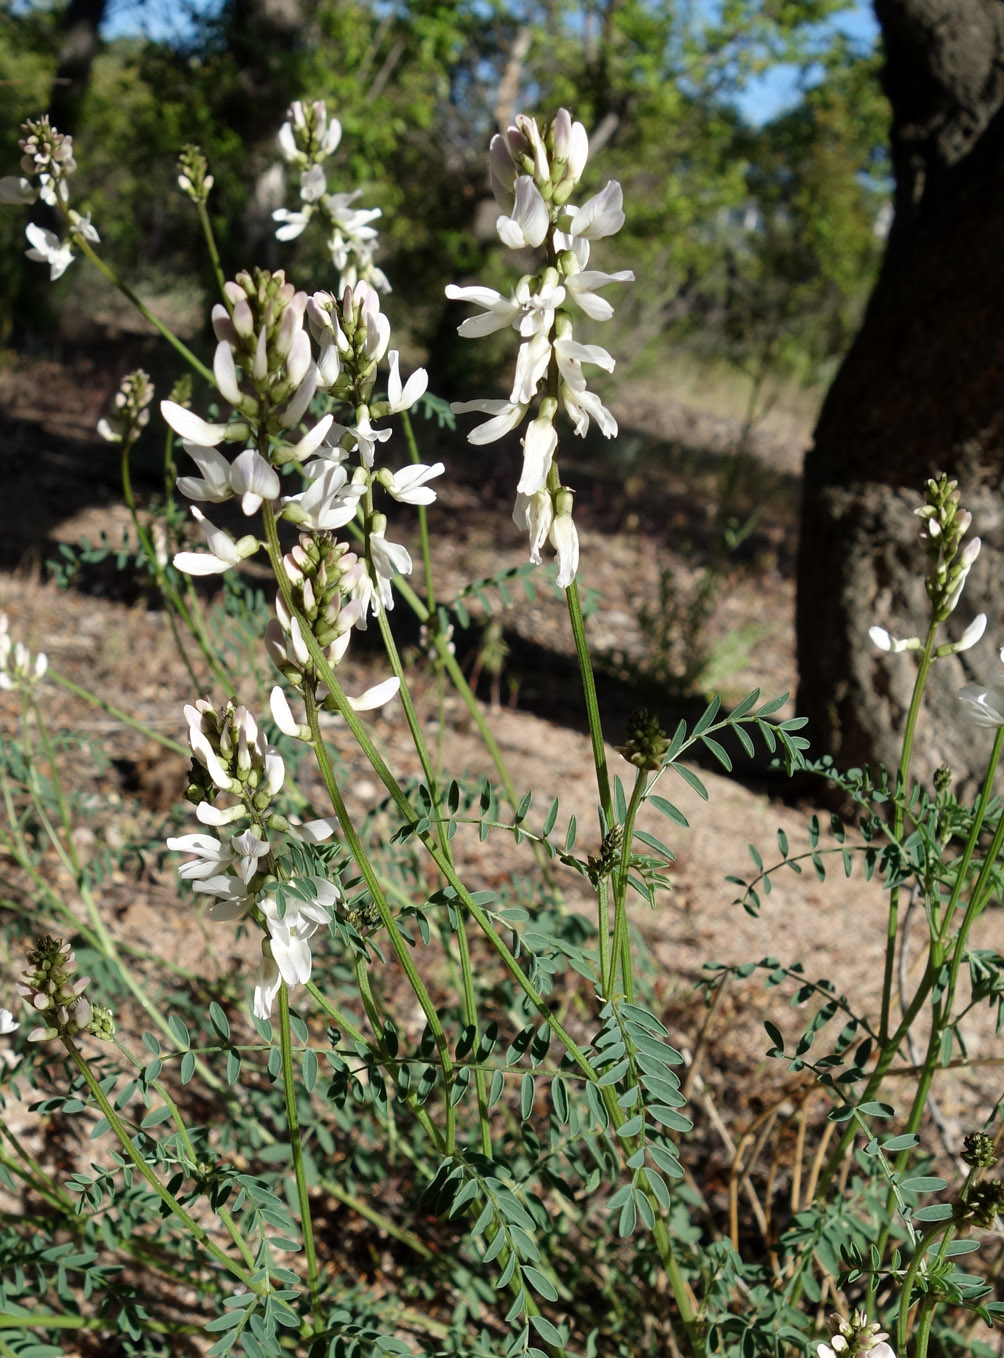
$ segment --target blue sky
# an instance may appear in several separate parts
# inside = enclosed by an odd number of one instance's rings
[[[798,102],[800,73],[796,67],[777,66],[752,83],[738,102],[743,114],[753,122],[758,124],[768,121],[786,108]],[[841,31],[863,48],[873,47],[878,39],[879,27],[871,5],[867,0],[851,0],[846,11],[829,21],[825,27]]]
[[[144,33],[154,38],[182,36],[189,31],[188,16],[213,6],[217,0],[151,0],[139,3],[134,0],[112,0],[103,30],[104,37],[130,36]],[[798,101],[800,72],[796,67],[775,66],[761,78],[753,80],[739,102],[740,109],[749,120],[757,124],[765,122]],[[863,47],[875,45],[879,31],[870,0],[848,0],[847,9],[823,26],[825,31],[836,27]]]

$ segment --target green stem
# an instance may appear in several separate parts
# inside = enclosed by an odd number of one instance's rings
[[[609,997],[613,996],[614,980],[613,974],[620,959],[625,1000],[632,1003],[634,996],[634,984],[631,966],[626,904],[628,887],[634,824],[645,794],[647,778],[644,769],[638,769],[624,823],[621,850],[621,861],[614,882],[614,937],[612,950],[610,988],[604,992]]]
[[[876,1067],[869,1078],[861,1102],[867,1102],[875,1097],[898,1050],[940,974],[945,954],[943,939],[939,937],[931,940],[928,965],[911,1002],[895,1032],[885,1038]],[[946,927],[957,906],[982,828],[988,804],[992,796],[996,772],[1004,745],[1004,727],[996,732],[987,770],[964,851],[955,873],[955,885],[942,918]],[[948,989],[954,996],[955,983],[964,953],[964,940],[979,912],[986,883],[1004,839],[1004,815],[1002,817],[971,894],[968,907],[954,948]],[[855,1128],[852,1121],[847,1126],[820,1179],[819,1194],[825,1193],[855,1134]],[[930,1062],[933,1049],[929,1040],[925,1069]],[[924,1100],[930,1085],[929,1080],[924,1090]],[[913,1110],[919,1107],[915,1098]],[[943,1007],[942,1014],[951,1013]]]
[[[439,813],[441,804],[437,779],[412,699],[406,676],[385,611],[382,607],[378,619],[384,645],[394,673],[400,684],[399,692],[414,746],[419,757],[431,799],[437,810],[436,830],[440,853],[453,866],[452,851]],[[478,1011],[466,921],[458,912],[456,933],[461,971],[461,991],[464,1022],[476,1032],[478,1028]],[[475,1071],[475,1083],[478,1112],[479,1133],[482,1153],[491,1159],[491,1135],[488,1111],[487,1087],[484,1070],[479,1065]]]
[[[71,1059],[85,1081],[94,1099],[126,1154],[140,1174],[174,1217],[184,1225],[209,1255],[258,1297],[264,1295],[267,1286],[233,1260],[211,1240],[204,1230],[188,1213],[159,1180],[139,1153],[120,1118],[108,1099],[79,1049],[70,1036],[62,1035],[61,1040]]]
[[[196,1170],[198,1155],[178,1105],[161,1080],[155,1078],[150,1083],[169,1111],[180,1140],[189,1158],[191,1169]],[[228,1207],[223,1203],[214,1209],[248,1268],[253,1271],[256,1266],[255,1257]],[[116,1048],[137,1071],[144,1069],[143,1063],[137,1060],[116,1036],[113,1041]]]
[[[615,823],[602,727],[591,660],[585,630],[577,582],[573,580],[566,591],[566,599],[580,673],[593,756],[597,788],[603,815],[601,834],[607,833]]]
[[[935,1224],[926,1231],[919,1241],[903,1280],[897,1323],[897,1354],[902,1358],[906,1358],[909,1329],[909,1316],[913,1284],[919,1272],[929,1245],[936,1238],[946,1230],[946,1223],[942,1221]]]
[[[436,607],[430,538],[428,528],[426,506],[419,504],[417,508],[420,541],[426,594],[426,606],[430,615],[435,613]],[[402,426],[411,459],[413,464],[421,463],[421,459],[411,420],[407,411],[402,411],[401,416]]]
[[[335,779],[319,725],[317,704],[308,686],[304,685],[304,696],[308,725],[311,731],[312,744],[320,773],[347,846],[362,875],[388,935],[391,945],[421,1007],[434,1039],[444,1079],[444,1089],[447,1141],[451,1153],[455,1143],[456,1114],[450,1096],[454,1078],[453,1063],[445,1033],[438,1015],[386,899],[376,873],[354,827]]]
[[[913,744],[924,691],[932,663],[935,638],[939,624],[932,620],[921,656],[906,720],[897,777],[897,790],[893,826],[893,839],[895,843],[901,843],[904,826],[908,776]],[[898,926],[900,889],[897,884],[890,892],[883,979],[879,1040],[883,1044],[887,1041],[893,989]]]
[[[114,269],[101,258],[86,239],[76,233],[73,238],[75,247],[79,249],[102,274],[170,344],[189,366],[210,384],[215,386],[213,374],[183,342],[160,319],[156,317],[142,301],[118,276]]]
[[[419,837],[435,863],[506,966],[509,972],[542,1019],[550,1027],[584,1075],[595,1083],[596,1072],[579,1046],[563,1027],[547,1003],[532,984],[486,914],[477,904],[449,861],[442,856],[436,843],[427,832]],[[307,619],[302,619],[301,632],[319,679],[328,688],[340,714],[407,824],[414,828],[419,820],[399,784],[349,703],[325,655],[312,633]],[[270,558],[284,601],[292,616],[302,617],[292,598],[282,565],[274,516],[267,505],[263,509]],[[330,766],[324,753],[323,760],[330,774]],[[319,761],[324,747],[319,745]],[[391,933],[392,941],[397,933],[396,929]]]
[[[308,1188],[302,1152],[293,1068],[288,988],[283,980],[279,989],[279,1032],[284,1096],[290,1147],[299,1204],[312,1312],[315,1328],[319,1317],[319,1288],[318,1269]]]
[[[50,667],[46,671],[46,679],[51,679],[88,703],[141,734],[158,743],[165,748],[183,756],[190,757],[191,752],[188,747],[146,725],[119,708]]]
[[[196,205],[211,264],[221,295],[226,299],[225,286],[226,280],[215,238],[208,212],[207,205],[204,200],[199,200]],[[231,305],[228,300],[228,307]]]

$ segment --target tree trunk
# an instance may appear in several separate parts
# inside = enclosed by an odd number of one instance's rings
[[[927,778],[943,763],[966,779],[983,771],[988,747],[986,734],[958,724],[955,694],[962,683],[992,675],[1004,680],[992,648],[1004,641],[1004,602],[992,588],[1004,573],[1004,111],[1004,3],[1000,0],[875,0],[886,55],[885,86],[893,108],[892,149],[895,177],[895,214],[881,271],[859,332],[827,396],[806,461],[797,609],[800,710],[808,717],[815,753],[831,753],[844,767],[881,761],[894,769],[917,664],[911,654],[887,655],[876,650],[866,635],[874,623],[901,637],[925,634],[929,618],[914,509],[920,504],[924,480],[942,470],[956,479],[984,546],[946,635],[954,639],[979,610],[989,614],[988,637],[970,652],[936,663],[916,746],[915,774]]]
[[[76,134],[79,110],[89,83],[92,66],[100,47],[99,29],[105,14],[106,0],[71,0],[63,22],[58,62],[48,109],[52,123],[59,131]]]

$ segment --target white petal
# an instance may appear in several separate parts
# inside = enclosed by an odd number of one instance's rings
[[[234,492],[241,497],[241,505],[244,515],[250,515],[256,512],[264,500],[271,501],[278,497],[280,489],[279,477],[266,460],[254,449],[245,449],[235,460],[230,469],[230,479]]]
[[[205,801],[198,804],[196,811],[197,819],[203,824],[215,826],[223,826],[243,818],[244,808],[242,804],[238,803],[231,807],[224,809],[219,808]]]
[[[226,425],[209,423],[190,410],[170,400],[161,400],[160,405],[161,413],[171,428],[184,439],[205,447],[214,447],[222,441],[226,434]]]
[[[394,676],[366,690],[358,698],[348,697],[349,704],[355,711],[360,712],[374,710],[384,705],[395,697],[400,687],[400,679]]]
[[[233,563],[208,553],[186,552],[179,552],[173,557],[172,562],[176,569],[183,573],[195,576],[203,576],[218,573],[222,573],[231,568]]]
[[[620,184],[616,181],[609,181],[602,191],[589,200],[574,212],[568,229],[569,234],[593,240],[614,234],[623,226],[625,218],[622,208],[623,195]]]
[[[217,346],[214,356],[213,369],[216,384],[223,398],[232,405],[237,406],[243,397],[239,387],[233,353],[229,343],[222,339]]]
[[[294,718],[284,691],[280,686],[274,686],[271,692],[270,699],[270,708],[274,722],[284,734],[300,739],[304,738],[303,733],[306,729],[309,737],[309,728],[306,728]]]

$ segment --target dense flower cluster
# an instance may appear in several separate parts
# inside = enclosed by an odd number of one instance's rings
[[[361,280],[382,291],[391,291],[385,273],[373,263],[377,244],[377,231],[370,223],[381,216],[381,210],[353,207],[362,191],[329,194],[323,162],[339,147],[342,127],[336,118],[328,119],[325,104],[320,101],[306,104],[295,100],[278,135],[280,152],[285,163],[299,173],[300,208],[293,210],[279,208],[271,214],[278,225],[276,236],[281,241],[293,240],[303,232],[312,216],[316,214],[323,220],[328,233],[328,248],[343,287],[352,287]]]
[[[39,200],[60,213],[69,229],[62,239],[49,230],[31,222],[24,230],[31,247],[26,253],[28,258],[49,265],[51,281],[58,279],[74,259],[73,244],[80,239],[97,244],[99,237],[88,216],[78,213],[69,207],[68,181],[77,166],[72,151],[72,137],[59,132],[50,125],[48,114],[38,119],[26,121],[21,127],[25,135],[19,142],[22,154],[20,165],[22,175],[0,177],[0,204],[32,204]]]
[[[89,977],[77,975],[76,956],[66,941],[45,936],[37,940],[35,949],[27,954],[29,966],[15,987],[16,991],[43,1016],[43,1023],[28,1033],[28,1041],[43,1041],[62,1036],[72,1037],[88,1029],[92,1019],[92,1006],[83,994],[89,982]]]
[[[376,447],[390,437],[391,429],[374,427],[373,420],[409,409],[425,391],[428,378],[421,368],[402,384],[398,351],[389,350],[390,327],[380,310],[378,293],[365,281],[345,290],[340,299],[322,291],[309,298],[286,282],[283,272],[242,274],[226,285],[227,304],[212,309],[217,342],[213,372],[221,395],[234,407],[236,419],[212,424],[174,401],[161,402],[161,410],[201,474],[177,479],[182,494],[201,503],[219,503],[237,497],[244,515],[253,516],[266,501],[276,513],[312,533],[330,533],[360,517],[369,546],[358,570],[343,579],[357,607],[350,616],[357,627],[365,627],[369,612],[394,606],[390,582],[396,574],[410,572],[412,564],[406,549],[386,539],[387,518],[373,507],[373,490],[380,485],[399,503],[426,504],[436,497],[426,483],[443,471],[443,464],[410,466],[395,473],[376,466]],[[252,533],[236,539],[213,525],[197,506],[192,507],[209,552],[182,551],[173,559],[178,569],[197,576],[225,571],[256,552],[261,544]],[[324,415],[303,435],[298,429],[316,392],[328,391],[354,409],[354,426],[335,425],[333,414]],[[290,463],[301,466],[305,489],[282,496],[279,470]],[[386,399],[374,398],[379,364],[386,357],[389,367]],[[232,461],[223,454],[220,444],[245,445]],[[352,469],[346,462],[354,453],[360,464]],[[319,347],[315,359],[311,334]]]
[[[167,839],[169,850],[196,855],[179,869],[180,877],[191,882],[195,891],[214,898],[208,913],[214,921],[254,917],[263,929],[262,956],[256,979],[254,1013],[267,1018],[282,980],[291,986],[309,981],[311,970],[310,938],[328,921],[340,894],[336,885],[313,874],[295,881],[283,876],[269,836],[271,832],[307,843],[321,843],[332,835],[338,822],[333,818],[293,825],[274,805],[285,781],[285,765],[276,748],[268,745],[248,708],[229,703],[219,712],[205,698],[185,708],[193,759],[188,798],[195,804],[198,820],[217,834],[197,833]],[[218,805],[222,793],[230,804]]]
[[[923,521],[918,540],[929,561],[925,585],[932,607],[932,620],[936,625],[945,622],[956,609],[970,570],[981,550],[981,539],[975,536],[962,544],[972,521],[972,514],[960,510],[957,483],[943,474],[926,482],[926,502],[914,512]],[[962,652],[974,646],[982,637],[986,627],[987,615],[980,613],[967,626],[958,642],[942,644],[935,653],[937,658]],[[869,637],[879,649],[892,653],[922,649],[921,637],[895,638],[885,628],[874,626],[869,629]]]
[[[132,443],[149,422],[150,414],[149,407],[154,394],[154,388],[147,373],[138,368],[123,379],[115,396],[112,413],[98,421],[97,434],[109,443]]]
[[[633,281],[631,270],[608,274],[588,267],[592,242],[615,234],[624,223],[621,186],[610,180],[601,192],[577,207],[570,202],[589,158],[586,128],[562,108],[542,135],[533,118],[522,115],[490,144],[491,187],[503,214],[497,219],[497,234],[510,249],[545,248],[545,265],[536,273],[522,276],[507,298],[487,287],[449,285],[446,296],[475,304],[482,312],[460,324],[459,335],[473,338],[511,327],[520,337],[514,380],[508,400],[478,400],[453,404],[455,413],[478,411],[490,417],[467,436],[473,444],[491,443],[523,425],[535,401],[538,405],[522,439],[523,459],[513,519],[529,535],[532,562],[540,563],[542,543],[549,541],[557,556],[559,586],[568,587],[578,569],[578,540],[572,516],[572,491],[561,483],[555,460],[557,436],[553,420],[563,407],[577,434],[584,437],[592,420],[607,438],[617,435],[617,420],[588,387],[583,364],[612,372],[616,362],[604,348],[574,340],[574,306],[597,322],[611,318],[614,308],[599,292],[611,283]]]
[[[847,1321],[838,1315],[832,1319],[837,1331],[828,1343],[820,1343],[817,1347],[818,1358],[896,1358],[894,1351],[886,1341],[889,1336],[875,1323],[869,1323],[864,1312],[857,1309]]]

